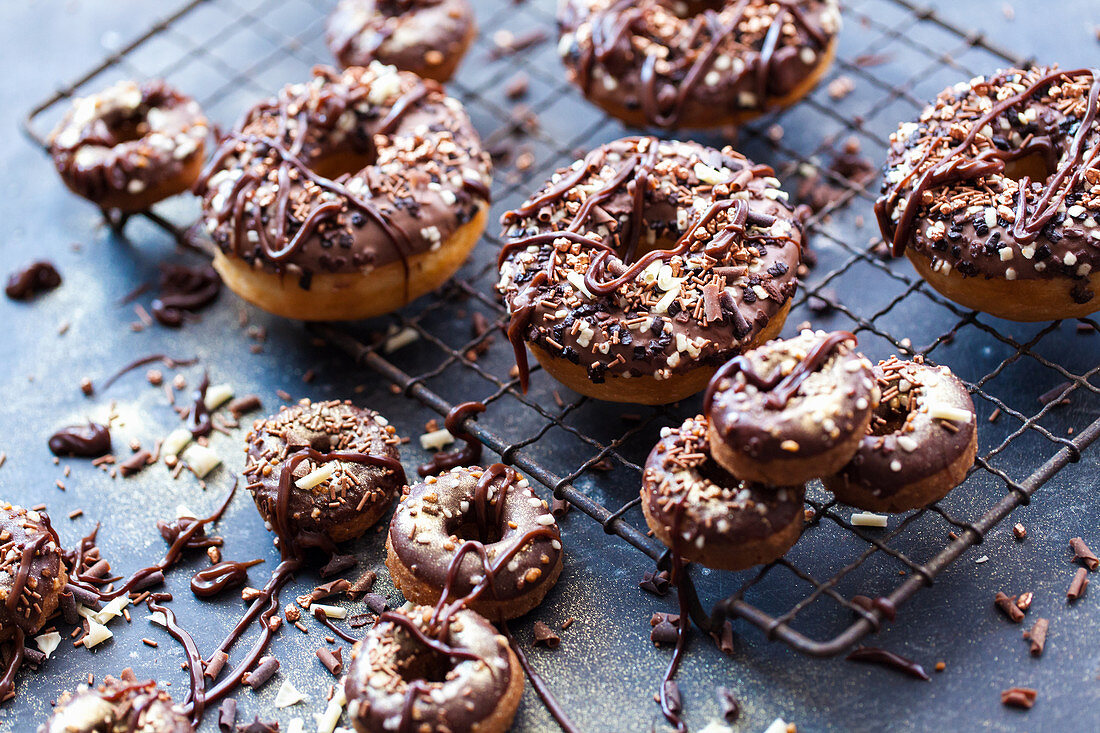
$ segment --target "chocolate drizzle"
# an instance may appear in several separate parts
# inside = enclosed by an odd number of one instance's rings
[[[944,153],[937,155],[937,162],[921,171],[945,137],[941,136],[932,139],[923,158],[907,174],[887,189],[875,205],[875,211],[882,234],[892,245],[893,254],[900,257],[914,235],[919,211],[925,204],[925,194],[936,188],[1004,173],[1007,163],[1039,152],[1049,160],[1052,142],[1049,138],[1037,138],[1030,136],[1017,148],[990,146],[973,155],[970,151],[979,136],[993,121],[1013,108],[1026,103],[1037,93],[1062,79],[1086,76],[1092,79],[1085,114],[1079,121],[1071,143],[1061,163],[1043,184],[1043,190],[1029,215],[1027,196],[1031,179],[1025,177],[1021,180],[1019,198],[1010,234],[1020,245],[1034,242],[1058,213],[1068,194],[1077,186],[1086,170],[1093,166],[1100,154],[1100,143],[1085,151],[1085,143],[1097,120],[1100,97],[1100,72],[1088,68],[1069,71],[1056,70],[1043,74],[1019,92],[996,102],[978,119],[967,122],[969,129],[959,142]],[[894,209],[903,192],[912,183],[912,188],[908,193],[897,222],[893,221]]]
[[[715,393],[722,382],[729,379],[736,373],[742,374],[748,383],[760,390],[769,393],[764,405],[770,409],[782,409],[796,393],[805,379],[825,364],[833,350],[840,344],[846,341],[857,342],[854,334],[844,331],[837,331],[828,334],[814,346],[789,374],[784,376],[778,367],[769,377],[762,377],[754,371],[748,357],[741,355],[730,360],[717,371],[709,384],[704,396],[704,412],[710,413]]]
[[[13,632],[12,637],[8,645],[11,651],[3,675],[0,679],[0,702],[4,701],[14,690],[15,677],[22,665],[25,655],[25,632],[17,626]]]
[[[209,265],[194,267],[182,265],[165,265],[162,270],[159,296],[152,302],[151,309],[152,315],[163,325],[170,327],[178,327],[182,325],[186,313],[196,312],[215,300],[220,293],[222,281],[216,271]]]
[[[190,405],[185,418],[186,428],[191,432],[192,436],[196,438],[208,435],[212,432],[213,428],[210,412],[205,403],[206,395],[209,385],[209,375],[205,370],[202,379],[198,387],[193,391]]]
[[[99,387],[99,391],[104,391],[109,387],[117,380],[129,372],[142,366],[157,362],[161,363],[166,367],[171,369],[197,364],[198,358],[182,359],[178,359],[162,354],[153,354],[135,360],[124,366],[103,382]]]
[[[545,681],[531,665],[526,655],[513,636],[508,628],[507,623],[502,622],[499,627],[509,643],[525,673],[548,711],[565,733],[579,733],[580,729],[574,725],[561,705],[553,695]]]
[[[50,261],[37,261],[11,274],[8,278],[4,293],[13,300],[29,300],[38,294],[52,290],[59,286],[62,281],[61,277],[55,266]]]
[[[445,418],[445,427],[456,439],[464,441],[465,445],[459,449],[447,452],[436,452],[429,462],[418,467],[417,471],[421,478],[464,465],[474,465],[480,462],[482,451],[482,443],[462,426],[465,420],[476,414],[483,413],[487,407],[479,401],[468,401],[454,406]]]
[[[846,659],[853,661],[872,663],[894,669],[921,680],[927,681],[931,679],[920,664],[882,648],[861,646],[850,652]]]
[[[71,456],[92,458],[102,456],[110,452],[111,448],[111,438],[108,426],[89,421],[86,426],[76,425],[63,428],[52,435],[48,441],[49,450],[56,456]]]
[[[215,596],[229,589],[243,585],[247,580],[247,569],[262,562],[261,558],[247,562],[231,561],[222,561],[194,573],[190,581],[190,587],[193,594],[203,598]]]

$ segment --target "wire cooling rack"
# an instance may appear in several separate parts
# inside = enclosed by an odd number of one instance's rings
[[[936,506],[894,517],[886,530],[861,529],[816,483],[807,493],[808,523],[802,539],[783,560],[735,575],[696,568],[691,573],[692,618],[706,629],[728,618],[743,619],[801,652],[821,656],[838,653],[881,625],[883,613],[852,604],[854,594],[886,597],[898,607],[967,550],[1100,436],[1100,328],[1096,322],[1013,324],[961,309],[926,286],[905,262],[885,259],[871,213],[879,176],[855,176],[829,163],[839,146],[853,140],[876,165],[884,159],[888,136],[900,120],[911,119],[941,88],[996,68],[1030,62],[908,0],[846,0],[836,63],[822,84],[798,105],[755,121],[730,136],[691,135],[712,145],[733,142],[750,158],[774,166],[790,191],[808,176],[837,190],[807,224],[818,265],[804,276],[786,331],[811,320],[815,327],[853,330],[870,358],[917,354],[950,366],[967,382],[978,408],[980,451],[966,482]],[[490,409],[466,426],[487,446],[604,527],[611,542],[623,540],[660,564],[668,560],[665,548],[647,534],[637,498],[641,466],[661,427],[676,424],[699,409],[698,398],[659,408],[605,404],[576,396],[535,368],[529,393],[519,393],[509,346],[499,332],[506,315],[494,292],[497,231],[492,225],[475,254],[448,286],[385,320],[353,325],[312,324],[309,329],[441,416],[457,402],[480,398]],[[31,110],[25,129],[41,145],[71,98],[124,78],[163,77],[194,96],[217,123],[228,124],[246,107],[331,58],[324,44],[324,19],[332,3],[301,0],[192,0]],[[567,83],[557,55],[553,0],[476,0],[481,33],[450,90],[463,101],[497,163],[493,213],[514,207],[552,172],[586,149],[632,132],[592,107]],[[198,212],[195,201],[172,201],[145,215],[183,241]],[[404,347],[390,354],[386,328],[405,332]],[[518,86],[526,86],[521,99],[509,98]],[[495,328],[471,328],[472,322],[487,322]]]

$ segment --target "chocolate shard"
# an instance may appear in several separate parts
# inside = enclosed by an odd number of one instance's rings
[[[270,656],[265,656],[259,660],[257,666],[250,672],[245,675],[242,681],[254,690],[258,690],[271,679],[278,670],[280,666],[279,660]]]
[[[1086,567],[1079,567],[1067,591],[1067,601],[1076,601],[1084,594],[1089,582],[1088,577],[1088,571]]]
[[[651,631],[651,640],[653,644],[657,646],[666,645],[672,645],[676,643],[679,635],[678,627],[667,620],[662,620],[654,626]]]
[[[1037,657],[1042,655],[1045,645],[1046,638],[1049,627],[1049,620],[1045,618],[1038,618],[1032,628],[1023,633],[1023,638],[1030,642],[1030,655]]]
[[[371,590],[376,579],[376,573],[371,570],[367,570],[354,581],[347,590],[346,594],[351,600],[356,600],[362,597]]]
[[[716,695],[722,711],[723,718],[728,722],[732,722],[736,721],[740,713],[740,707],[739,702],[731,690],[723,685],[716,688]]]
[[[220,675],[229,659],[228,653],[219,650],[213,654],[204,667],[203,675],[213,681]]]
[[[1016,604],[1016,598],[1008,596],[999,590],[995,596],[994,601],[997,608],[1010,620],[1014,623],[1020,623],[1024,617],[1024,613]]]
[[[232,733],[235,729],[235,725],[237,713],[237,704],[235,699],[228,698],[224,700],[219,709],[218,716],[218,726],[220,733]]]
[[[1074,561],[1079,562],[1091,571],[1096,571],[1100,566],[1100,558],[1097,557],[1081,537],[1075,537],[1070,540],[1070,547],[1074,554]]]
[[[1033,707],[1037,698],[1037,691],[1030,688],[1014,687],[1001,692],[1001,701],[1003,705],[1013,707],[1024,709],[1029,709]]]
[[[352,568],[357,564],[357,558],[353,555],[332,555],[329,560],[319,571],[320,577],[327,578],[341,573]]]
[[[318,658],[325,667],[332,675],[337,676],[341,674],[343,669],[342,652],[342,647],[337,647],[334,651],[326,647],[322,647],[317,649],[315,653]]]
[[[536,621],[533,630],[535,640],[534,643],[536,646],[540,645],[550,649],[557,649],[560,645],[561,641],[560,636],[551,629],[548,625],[541,621]]]
[[[661,570],[654,572],[647,572],[643,575],[643,579],[639,584],[640,588],[652,594],[659,596],[663,596],[667,595],[670,589],[670,577],[668,571]]]

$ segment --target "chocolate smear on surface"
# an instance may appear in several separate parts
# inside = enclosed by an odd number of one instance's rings
[[[11,274],[6,282],[5,293],[10,299],[23,301],[31,299],[38,294],[50,291],[58,287],[62,283],[62,278],[54,265],[47,261],[37,261]]]
[[[193,267],[175,264],[163,266],[160,281],[160,293],[151,305],[152,315],[163,325],[176,328],[182,325],[186,312],[194,313],[214,301],[220,292],[222,280],[210,264]]]
[[[63,428],[51,436],[48,441],[49,450],[56,456],[67,456],[93,458],[105,455],[111,451],[111,436],[107,426],[89,421],[88,425],[76,425]]]

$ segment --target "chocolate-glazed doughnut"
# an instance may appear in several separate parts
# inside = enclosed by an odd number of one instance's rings
[[[345,682],[349,719],[359,733],[439,731],[454,733],[503,733],[511,723],[523,692],[523,671],[507,641],[489,622],[469,609],[454,613],[441,631],[436,629],[437,620],[431,607],[416,606],[406,611],[386,612],[354,647]]]
[[[1034,321],[1086,316],[1100,309],[1100,193],[1100,72],[1088,69],[1061,71],[1054,67],[1039,67],[1026,71],[1010,69],[949,87],[924,109],[917,121],[903,123],[891,136],[882,194],[875,206],[880,229],[897,256],[904,252],[924,279],[946,297],[968,307],[1012,320]]]
[[[406,478],[399,462],[399,437],[387,420],[376,412],[356,406],[345,400],[314,403],[304,400],[294,407],[284,407],[274,416],[255,422],[246,439],[246,465],[243,471],[259,511],[276,530],[281,542],[284,536],[306,545],[320,543],[323,547],[361,535],[386,512]]]
[[[728,147],[720,151],[697,144],[638,137],[622,139],[599,147],[569,167],[556,172],[547,184],[517,209],[504,214],[499,287],[511,315],[508,331],[526,387],[527,363],[524,341],[548,373],[575,391],[605,400],[654,404],[673,402],[701,390],[720,363],[779,333],[789,309],[803,237],[801,219],[785,204],[786,196],[769,167],[754,164]]]
[[[804,521],[803,501],[805,494],[805,485],[772,487],[739,479],[728,473],[710,457],[707,434],[707,419],[701,415],[686,420],[677,428],[662,428],[660,439],[647,458],[642,480],[642,507],[647,523],[657,537],[686,561],[694,561],[715,569],[739,570],[778,559],[799,539]]]
[[[195,730],[189,718],[164,690],[159,689],[153,680],[138,682],[132,670],[126,669],[121,674],[121,680],[108,675],[101,684],[95,687],[81,686],[76,692],[66,692],[61,695],[52,716],[38,728],[38,733],[190,733]]]
[[[942,498],[963,480],[974,461],[977,449],[977,430],[973,404],[967,389],[948,368],[925,365],[918,355],[913,361],[903,361],[893,357],[876,365],[873,370],[883,397],[854,457],[837,474],[823,479],[824,485],[843,503],[875,512],[899,512],[925,506]]]
[[[341,0],[327,21],[326,41],[333,54],[342,66],[366,66],[375,60],[442,83],[450,79],[476,35],[476,25],[473,8],[467,0]]]
[[[49,147],[56,167],[66,185],[74,192],[103,208],[132,212],[142,210],[165,198],[188,190],[200,175],[210,126],[197,103],[160,80],[151,80],[140,84],[130,81],[120,82],[97,94],[74,99],[72,107],[50,136]]]
[[[308,320],[339,320],[363,318],[388,312],[443,284],[460,266],[484,229],[488,206],[490,161],[460,103],[446,95],[438,83],[374,62],[367,68],[353,67],[341,72],[318,66],[308,83],[285,86],[275,98],[256,104],[226,136],[195,190],[202,196],[206,228],[217,246],[214,264],[225,283],[241,297],[277,315]]]
[[[870,422],[879,394],[869,360],[854,350],[857,338],[849,332],[804,331],[795,338],[772,341],[730,361],[720,369],[710,383],[704,399],[704,411],[708,417],[711,452],[715,460],[734,475],[747,480],[777,485],[800,483],[835,472],[852,458]]]
[[[0,640],[7,639],[18,633],[32,635],[41,629],[46,620],[56,609],[61,591],[67,581],[67,573],[58,536],[45,512],[30,510],[0,501]]]
[[[559,13],[560,36],[559,47],[570,80],[582,89],[588,99],[633,126],[709,127],[746,122],[766,110],[789,106],[809,92],[828,69],[834,56],[840,16],[837,0],[735,0],[668,2],[661,0],[564,0]]]
[[[534,493],[527,479],[499,463],[486,468],[474,467],[455,468],[407,488],[390,522],[386,562],[396,586],[411,603],[434,604],[442,597],[467,599],[465,606],[490,619],[512,619],[536,607],[556,581],[562,568],[561,534],[547,504]]]

